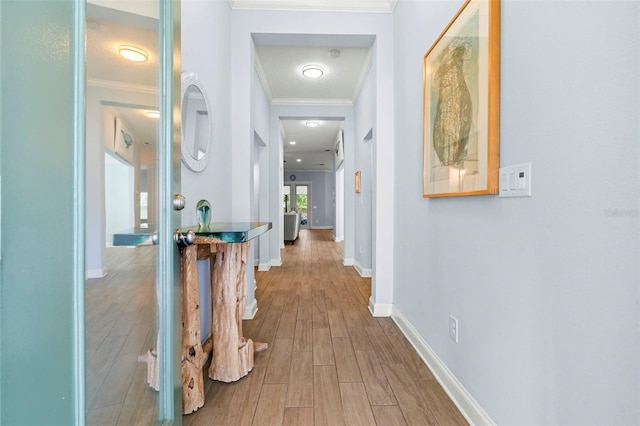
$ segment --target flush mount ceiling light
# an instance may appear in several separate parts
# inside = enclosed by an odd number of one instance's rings
[[[296,145],[296,141],[290,141],[289,144],[292,145]]]
[[[320,123],[318,121],[312,120],[310,121],[306,121],[305,124],[307,127],[311,127],[313,128],[318,127]]]
[[[321,77],[324,73],[324,69],[321,66],[317,65],[307,65],[302,68],[302,75],[307,78],[314,79]]]
[[[120,55],[129,60],[136,62],[144,62],[148,60],[148,53],[144,50],[140,48],[132,46],[126,45],[119,46],[119,51]]]
[[[299,157],[297,160],[296,158],[296,162],[301,162],[302,161]]]
[[[146,113],[145,111],[145,116],[149,117],[150,118],[156,119],[160,117],[160,115],[159,111],[147,111]]]

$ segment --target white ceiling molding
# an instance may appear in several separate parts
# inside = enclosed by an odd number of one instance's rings
[[[353,102],[347,99],[322,99],[300,98],[277,98],[272,100],[271,105],[292,105],[303,106],[326,105],[352,106]]]
[[[335,12],[359,12],[382,13],[392,13],[398,0],[228,0],[232,9],[267,10],[308,11]]]
[[[92,78],[87,78],[87,85],[90,86],[108,89],[111,90],[119,90],[135,92],[139,93],[152,94],[158,94],[158,88],[156,87],[137,84],[121,82],[122,81],[115,81]]]

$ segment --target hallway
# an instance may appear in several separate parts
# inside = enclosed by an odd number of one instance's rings
[[[331,230],[303,230],[294,245],[287,245],[282,252],[283,265],[266,272],[256,272],[258,312],[253,320],[244,321],[244,336],[270,344],[267,350],[256,355],[254,371],[238,382],[228,384],[205,379],[206,403],[198,412],[183,417],[184,425],[386,425],[458,425],[466,422],[409,343],[390,318],[373,318],[367,308],[372,280],[361,278],[353,268],[342,266],[342,243],[332,242]]]

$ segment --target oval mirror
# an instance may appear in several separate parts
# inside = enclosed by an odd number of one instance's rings
[[[201,172],[206,166],[210,155],[212,134],[212,124],[209,115],[209,110],[208,97],[204,86],[195,73],[189,72],[182,73],[182,136],[181,151],[183,163],[191,170],[195,172]]]

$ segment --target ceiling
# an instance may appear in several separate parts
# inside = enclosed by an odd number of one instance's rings
[[[284,135],[284,171],[322,171],[333,170],[333,151],[338,133],[343,128],[343,121],[337,120],[318,119],[319,126],[310,129],[305,123],[309,119],[282,119],[281,128]]]
[[[256,69],[270,102],[275,105],[354,105],[371,63],[371,47],[374,41],[373,36],[347,36],[295,34],[253,34],[256,49]],[[122,12],[98,5],[107,3],[93,0],[87,6],[87,80],[93,85],[107,87],[114,84],[152,90],[157,86],[157,48],[156,19],[140,15]],[[310,128],[304,125],[305,120],[288,117],[280,123],[284,141],[285,170],[314,171],[333,169],[332,151],[343,122],[332,117],[312,117],[320,121],[320,127]],[[397,0],[272,0],[228,0],[233,9],[253,9],[351,11],[386,13],[393,11]],[[156,105],[111,105],[128,125],[137,140],[146,144],[155,142],[157,121],[142,114],[150,109],[155,109]],[[149,61],[142,63],[135,63],[122,59],[116,51],[119,44],[130,44],[142,47],[149,52]],[[301,76],[301,68],[308,64],[322,65],[325,74],[315,81]],[[288,144],[292,140],[297,142],[296,146]]]
[[[286,34],[254,34],[253,38],[256,52],[255,66],[268,98],[273,105],[354,105],[371,64],[371,47],[375,41],[373,36]],[[332,152],[337,140],[338,132],[343,129],[343,121],[325,117],[308,117],[287,119],[280,122],[284,143],[284,171],[333,171],[333,159]],[[306,65],[320,65],[325,72],[320,78],[310,79],[303,76],[301,70]],[[307,127],[304,122],[312,118],[318,119],[320,125],[315,128]],[[295,140],[297,145],[290,145],[290,140]]]

